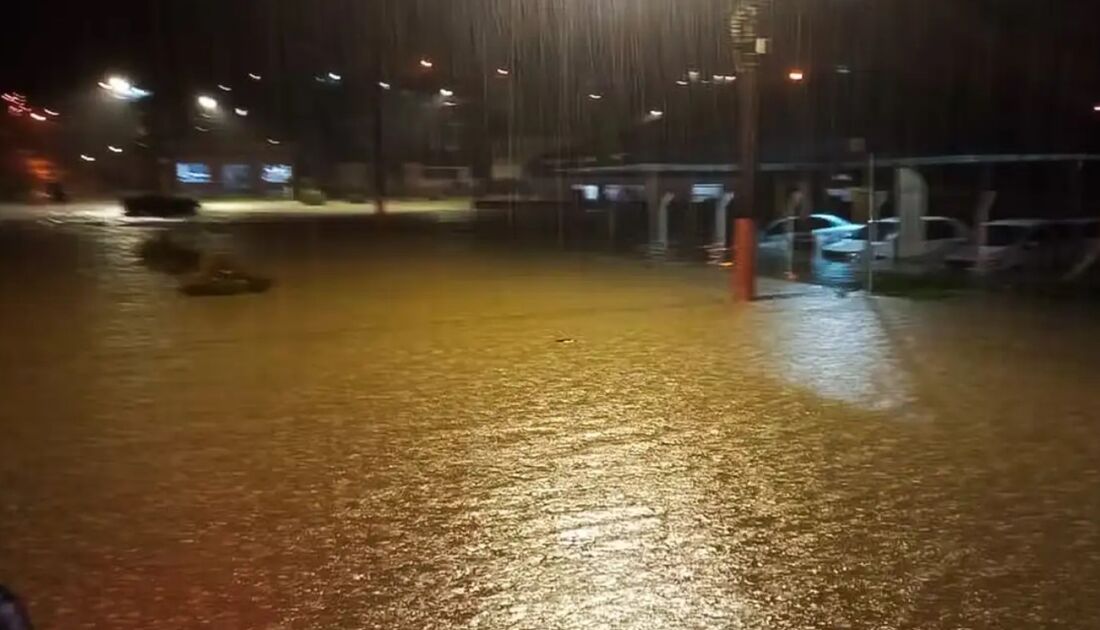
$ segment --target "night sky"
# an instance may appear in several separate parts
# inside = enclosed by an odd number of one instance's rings
[[[109,71],[125,72],[161,94],[183,95],[221,83],[240,83],[247,72],[260,72],[274,85],[256,106],[278,112],[283,122],[316,111],[302,105],[301,87],[318,73],[336,69],[346,77],[349,94],[378,77],[427,93],[445,84],[492,109],[503,96],[489,78],[497,66],[511,69],[516,90],[507,96],[516,113],[517,133],[583,135],[601,121],[621,130],[634,124],[636,116],[654,107],[668,112],[667,125],[680,121],[672,135],[724,134],[735,105],[731,89],[695,90],[689,99],[674,83],[691,67],[708,75],[733,71],[725,20],[728,0],[395,0],[141,1],[131,0],[101,3],[21,3],[6,9],[0,89],[27,91],[33,98],[50,99],[92,85]],[[1100,43],[1094,35],[1100,8],[1085,0],[777,0],[771,22],[775,42],[765,79],[764,124],[775,138],[828,128],[834,136],[865,136],[900,150],[1088,148],[1095,145],[1100,117],[1091,107],[1100,101]],[[783,78],[788,67],[806,68],[809,81],[795,91]],[[418,72],[416,62],[423,55],[437,62],[431,75]],[[592,91],[606,96],[597,110],[584,97]],[[848,67],[852,73],[838,77],[836,65]]]

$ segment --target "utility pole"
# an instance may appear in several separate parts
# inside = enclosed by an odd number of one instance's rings
[[[374,36],[375,48],[375,79],[372,87],[374,96],[374,120],[373,137],[374,151],[373,160],[375,200],[375,209],[377,214],[386,214],[386,174],[384,154],[384,121],[386,82],[383,57],[385,49],[382,39],[384,31],[382,27],[385,23],[385,3],[379,2]]]
[[[736,300],[749,301],[756,299],[756,182],[758,166],[760,98],[759,75],[759,58],[768,52],[769,41],[761,36],[761,21],[765,10],[770,7],[771,0],[735,0],[730,22],[730,30],[738,79],[740,114],[738,127],[739,177],[734,206],[736,214],[732,242],[734,247],[732,287]]]

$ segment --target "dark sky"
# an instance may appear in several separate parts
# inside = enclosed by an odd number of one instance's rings
[[[82,3],[14,2],[3,24],[0,90],[18,89],[42,98],[92,85],[108,71],[124,72],[161,92],[181,93],[240,80],[250,70],[288,86],[331,68],[367,84],[381,70],[388,80],[428,90],[444,84],[492,101],[487,78],[496,66],[510,66],[527,128],[541,132],[608,114],[624,120],[651,107],[683,111],[691,124],[728,119],[733,103],[728,94],[708,93],[684,106],[674,84],[690,66],[709,73],[732,71],[724,16],[730,0],[119,0]],[[808,69],[814,121],[839,118],[852,132],[888,137],[891,142],[914,142],[929,133],[952,137],[978,129],[986,142],[1006,134],[1058,143],[1092,141],[1100,118],[1090,107],[1100,100],[1100,3],[1087,0],[776,0],[773,27],[775,53],[768,61],[774,96],[764,104],[780,127],[792,115],[781,76],[794,64]],[[417,73],[415,61],[423,54],[438,62],[430,78]],[[591,91],[607,95],[600,114],[594,114],[583,96]],[[831,74],[837,63],[852,68],[844,86]]]

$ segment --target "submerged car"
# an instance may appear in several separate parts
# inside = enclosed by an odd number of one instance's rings
[[[763,232],[759,240],[759,246],[762,250],[783,251],[792,248],[799,250],[811,251],[844,238],[861,227],[835,215],[819,213],[803,217],[785,217],[772,222]]]
[[[134,217],[178,218],[194,216],[197,212],[200,206],[199,202],[193,198],[181,196],[150,193],[130,196],[121,200],[125,216]]]
[[[868,241],[873,228],[873,241],[870,248],[876,260],[891,259],[920,260],[939,260],[966,244],[970,232],[963,222],[946,217],[928,216],[921,219],[924,233],[916,252],[908,256],[898,256],[898,240],[900,232],[900,221],[896,218],[888,218],[862,226],[842,240],[825,245],[822,249],[823,258],[834,261],[849,261],[862,260],[868,249]]]
[[[1049,221],[1038,219],[1015,219],[993,221],[981,224],[978,233],[978,243],[964,248],[948,256],[945,261],[949,268],[981,272],[1016,271],[1046,266],[1054,259],[1058,245],[1055,231]]]

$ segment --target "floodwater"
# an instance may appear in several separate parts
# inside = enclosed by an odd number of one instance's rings
[[[106,219],[40,222],[21,219],[0,224],[0,579],[24,595],[41,628],[1053,628],[1100,628],[1100,398],[1095,389],[1100,322],[1073,307],[985,298],[913,303],[778,283],[762,285],[770,298],[746,307],[729,303],[720,271],[699,266],[492,245],[427,222],[385,228],[368,221],[221,222],[205,227],[204,245],[231,251],[277,283],[266,295],[191,299],[176,292],[179,279],[141,265],[135,249],[163,226]]]

